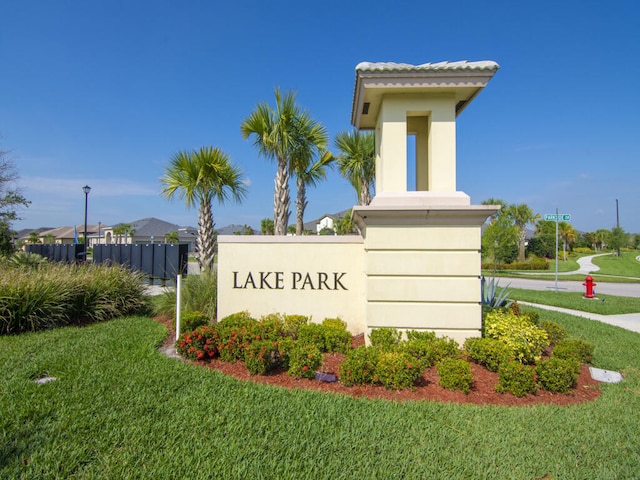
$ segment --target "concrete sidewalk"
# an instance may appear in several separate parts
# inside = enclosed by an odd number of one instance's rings
[[[635,332],[640,333],[640,313],[613,315],[603,315],[580,311],[572,310],[564,308],[518,301],[518,304],[530,306],[542,309],[556,311],[597,321],[620,327]]]

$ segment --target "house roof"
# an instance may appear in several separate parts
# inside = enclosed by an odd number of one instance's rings
[[[124,222],[114,225],[114,228],[126,223],[130,225],[135,237],[148,237],[155,236],[160,237],[172,232],[175,231],[186,233],[191,233],[191,231],[196,231],[196,229],[192,227],[183,227],[154,217],[150,217],[128,222]]]

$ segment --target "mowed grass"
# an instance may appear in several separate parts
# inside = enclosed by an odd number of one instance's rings
[[[636,260],[636,257],[640,256],[640,251],[636,251],[632,252],[622,252],[620,257],[614,254],[595,257],[591,262],[601,268],[595,273],[602,275],[616,275],[640,278],[640,261]]]
[[[547,405],[528,407],[471,406],[428,402],[401,403],[361,399],[301,390],[289,390],[239,381],[213,371],[163,356],[156,348],[166,336],[166,328],[144,317],[123,318],[82,328],[70,327],[0,339],[0,478],[46,479],[50,478],[259,479],[401,479],[536,479],[549,475],[561,479],[635,478],[640,470],[640,416],[640,335],[619,328],[552,312],[540,311],[541,316],[562,324],[573,334],[596,344],[595,365],[625,372],[624,383],[603,386],[603,395],[595,402],[567,407]],[[46,374],[58,380],[40,386],[33,382]]]
[[[553,306],[593,313],[604,315],[608,315],[632,313],[640,313],[640,298],[598,294],[598,299],[584,299],[584,293],[578,292],[563,292],[516,289],[509,288],[509,298],[514,300]]]

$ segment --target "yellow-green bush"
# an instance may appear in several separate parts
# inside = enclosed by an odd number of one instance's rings
[[[512,357],[523,363],[534,363],[541,355],[546,347],[549,346],[549,340],[547,332],[533,324],[528,319],[510,312],[500,311],[496,310],[487,314],[484,329],[487,336],[504,342],[512,354]]]

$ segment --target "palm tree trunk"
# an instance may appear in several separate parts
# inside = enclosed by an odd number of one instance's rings
[[[274,199],[274,235],[286,235],[287,226],[288,226],[290,198],[289,197],[289,189],[288,185],[289,177],[288,163],[286,159],[278,157],[278,166],[275,180]]]
[[[520,229],[518,243],[519,252],[518,255],[518,261],[520,262],[524,262],[525,260],[525,255],[526,233],[526,225],[520,227]]]
[[[364,177],[361,182],[361,194],[360,203],[362,206],[366,206],[370,204],[371,203],[371,199],[370,188],[368,180]]]
[[[211,269],[214,264],[215,256],[216,238],[213,220],[211,201],[207,199],[202,201],[199,211],[198,232],[197,244],[199,253],[198,258],[198,262],[201,270]]]
[[[298,177],[297,180],[297,186],[296,209],[296,235],[301,236],[303,233],[303,223],[304,211],[307,205],[306,196],[306,186],[303,180]]]

